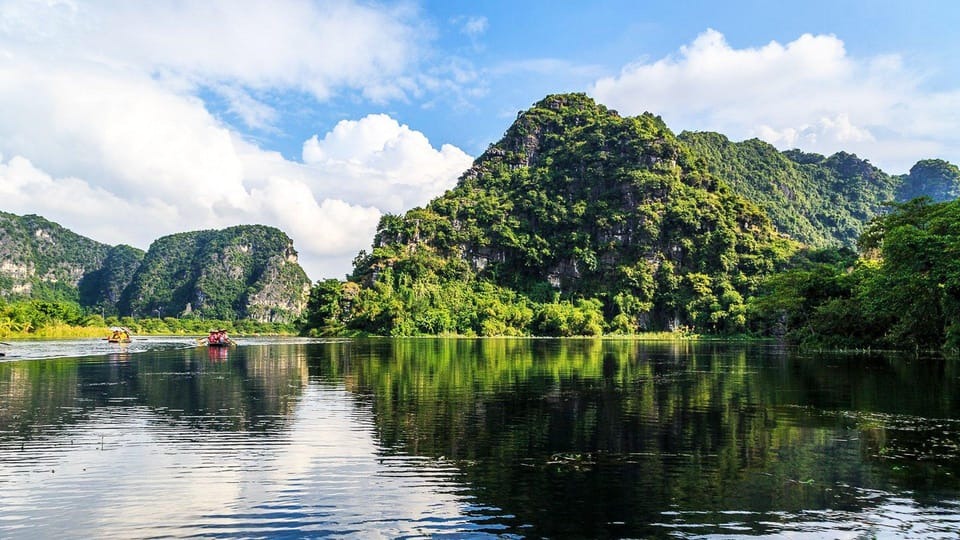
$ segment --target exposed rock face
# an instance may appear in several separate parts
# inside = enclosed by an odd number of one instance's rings
[[[152,313],[172,315],[191,313],[211,318],[226,319],[248,318],[264,322],[289,322],[300,315],[305,306],[310,283],[298,262],[291,240],[282,231],[269,227],[256,225],[234,227],[219,231],[200,231],[176,234],[158,239],[152,244],[120,302],[120,311],[138,316],[148,316]]]
[[[0,297],[11,298],[69,299],[106,314],[145,316],[173,316],[191,313],[210,318],[231,319],[249,318],[265,322],[290,322],[300,315],[305,306],[310,284],[297,259],[297,254],[289,237],[277,229],[258,225],[234,227],[220,231],[201,231],[171,235],[155,241],[148,253],[126,245],[110,246],[93,241],[37,216],[19,216],[0,212]]]
[[[77,286],[84,275],[100,269],[111,247],[79,235],[41,217],[34,215],[21,216],[0,212],[0,296],[13,299],[34,296],[77,299]]]

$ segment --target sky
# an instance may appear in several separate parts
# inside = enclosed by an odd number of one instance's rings
[[[262,1],[232,0],[124,2],[0,0],[0,212],[41,215],[93,240],[147,249],[155,238],[179,232],[254,223],[278,227],[291,237],[310,279],[344,278],[359,250],[369,250],[380,217],[420,206],[451,188],[476,157],[501,137],[518,113],[551,93],[582,92],[625,115],[657,113],[673,131],[718,131],[737,141],[757,137],[783,150],[795,148],[827,155],[843,150],[857,154],[891,174],[904,174],[920,159],[937,158],[960,163],[960,4],[952,1],[596,1]]]

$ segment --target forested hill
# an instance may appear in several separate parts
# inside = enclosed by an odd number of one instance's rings
[[[918,196],[927,196],[938,202],[952,200],[960,196],[960,171],[956,166],[942,160],[924,160],[917,163],[907,175],[892,176],[853,154],[839,152],[828,157],[796,150],[781,152],[768,143],[755,139],[737,143],[718,133],[704,132],[682,132],[679,137],[705,164],[710,173],[727,183],[736,191],[757,204],[769,215],[778,230],[808,245],[816,247],[835,246],[853,247],[870,219],[885,211],[890,201],[905,202]]]
[[[549,96],[519,115],[500,141],[490,146],[460,178],[456,187],[421,208],[382,218],[370,253],[361,252],[349,282],[324,281],[312,291],[310,324],[320,332],[355,330],[394,335],[452,333],[565,335],[691,328],[697,331],[735,332],[745,328],[748,299],[764,279],[784,266],[801,246],[854,246],[865,225],[894,199],[938,190],[948,196],[960,185],[956,167],[936,159],[919,163],[909,175],[891,176],[854,155],[841,152],[829,157],[797,151],[781,152],[757,139],[736,144],[716,133],[672,133],[658,116],[623,117],[581,93]]]
[[[110,315],[159,316],[199,316],[229,320],[247,318],[267,322],[290,322],[300,315],[306,303],[309,280],[300,266],[291,240],[279,229],[257,225],[238,226],[219,231],[200,231],[167,236],[156,241],[147,253],[127,245],[109,246],[79,235],[41,217],[32,215],[22,216],[0,212],[0,301],[30,299],[76,302],[92,311]]]
[[[152,244],[132,280],[120,299],[120,312],[143,316],[152,314],[181,315],[197,314],[207,318],[228,319],[246,318],[267,322],[288,322],[299,316],[305,305],[310,282],[297,260],[297,254],[289,237],[279,229],[258,225],[249,225],[228,228],[220,231],[212,230],[181,233],[160,238]]]
[[[35,215],[18,216],[0,211],[0,296],[57,298],[76,299],[78,284],[85,276],[102,268],[112,247],[77,234],[57,224]]]
[[[623,117],[581,94],[551,95],[518,117],[501,141],[491,146],[460,179],[456,187],[422,208],[382,218],[372,253],[359,256],[353,279],[363,287],[355,294],[350,283],[347,292],[353,298],[341,316],[347,326],[382,333],[498,333],[571,334],[690,326],[733,332],[745,323],[745,299],[761,277],[771,272],[791,254],[797,245],[777,233],[765,213],[708,172],[705,165],[656,116]]]

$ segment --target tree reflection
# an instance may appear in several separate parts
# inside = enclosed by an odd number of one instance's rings
[[[858,508],[869,503],[859,489],[888,489],[905,485],[914,489],[957,491],[959,425],[909,423],[915,431],[900,426],[902,418],[957,418],[956,367],[941,360],[914,361],[878,356],[794,356],[774,347],[600,340],[477,340],[411,339],[358,341],[350,347],[352,364],[343,378],[347,388],[373,403],[378,436],[387,450],[455,460],[480,499],[518,517],[517,523],[533,524],[533,535],[593,537],[663,533],[647,524],[663,521],[663,511],[693,509],[712,511],[793,512],[812,509]],[[917,459],[917,445],[935,430],[942,441],[937,452],[927,452]],[[324,360],[313,363],[323,376]]]
[[[93,409],[107,407],[146,407],[162,419],[185,422],[202,430],[266,432],[283,427],[307,382],[307,366],[301,345],[277,345],[268,347],[243,347],[232,350],[227,358],[208,358],[205,348],[137,354],[116,354],[105,357],[73,358],[0,363],[0,439],[28,439],[41,433],[55,433],[61,426],[83,422]]]

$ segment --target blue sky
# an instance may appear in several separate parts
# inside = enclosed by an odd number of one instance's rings
[[[713,130],[737,140],[759,137],[782,149],[797,147],[826,154],[841,150],[854,152],[893,174],[905,173],[919,159],[937,157],[960,163],[960,74],[956,69],[960,4],[953,2],[814,1],[796,2],[492,2],[226,1],[144,3],[0,0],[0,97],[7,106],[0,123],[0,211],[41,214],[95,240],[146,247],[161,234],[255,222],[276,226],[290,234],[312,279],[344,276],[358,250],[368,248],[380,216],[419,206],[451,187],[469,163],[504,132],[517,113],[550,93],[582,91],[623,114],[659,113],[673,130]]]
[[[774,40],[785,45],[804,34],[833,35],[841,39],[851,57],[868,58],[889,53],[902,56],[924,75],[924,85],[930,88],[957,88],[960,76],[953,66],[960,51],[960,39],[953,37],[960,22],[960,5],[953,2],[815,1],[789,4],[769,1],[722,2],[662,2],[612,1],[595,3],[534,1],[524,3],[495,1],[473,3],[435,1],[418,4],[420,20],[428,27],[430,54],[446,60],[455,59],[478,77],[467,86],[478,93],[467,97],[453,93],[381,103],[357,102],[349,93],[338,98],[335,106],[300,103],[309,110],[309,123],[297,111],[282,117],[282,133],[253,132],[292,159],[298,157],[303,140],[343,119],[356,118],[372,111],[386,113],[426,134],[432,140],[452,143],[474,156],[500,137],[516,114],[549,93],[587,90],[598,77],[617,73],[627,64],[670,56],[708,29],[718,30],[733,48],[757,48]],[[543,62],[543,70],[521,70],[521,63]],[[469,21],[482,21],[473,35],[464,30]],[[226,114],[223,118],[243,130],[243,124]],[[699,126],[672,126],[677,132]],[[557,62],[555,70],[548,67],[548,61]],[[280,102],[277,110],[284,111],[285,104]]]

